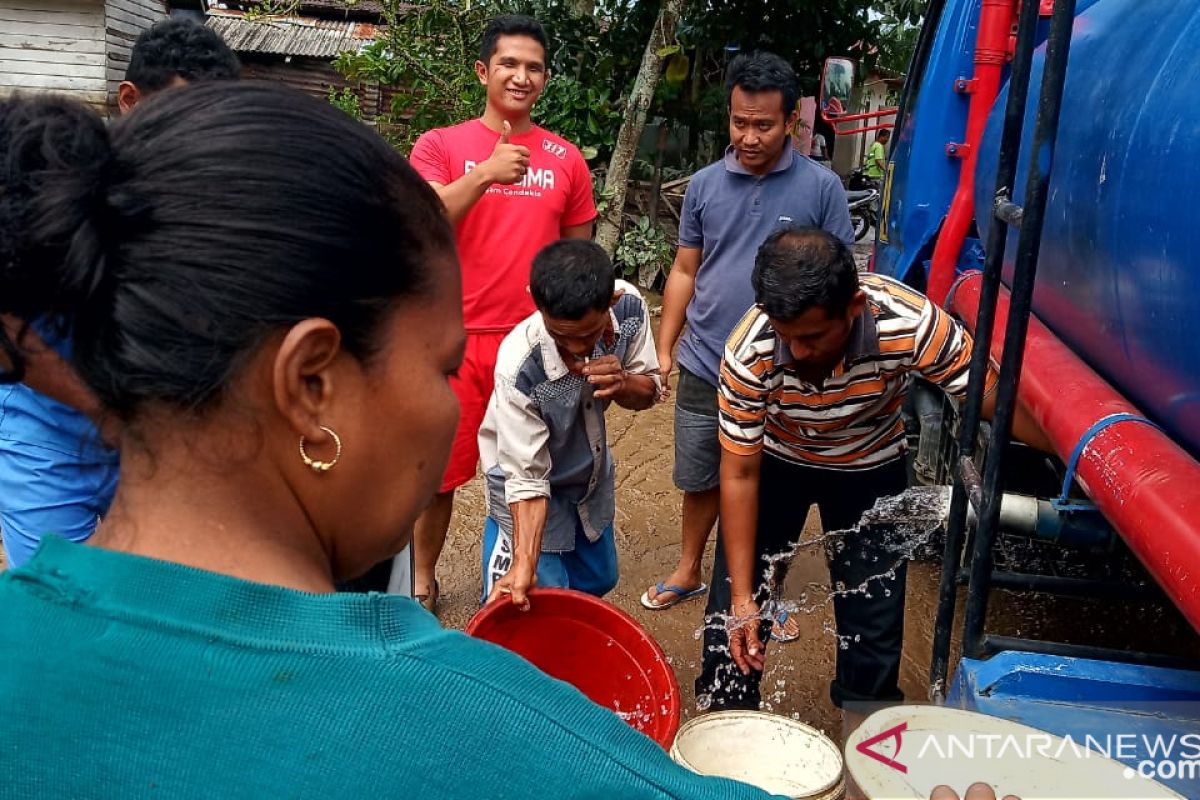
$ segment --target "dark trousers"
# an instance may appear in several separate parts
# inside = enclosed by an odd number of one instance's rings
[[[880,530],[866,530],[834,539],[825,547],[832,585],[854,590],[870,578],[865,592],[834,596],[835,622],[842,646],[837,645],[836,673],[830,689],[833,703],[840,708],[844,703],[901,700],[898,681],[903,633],[906,563],[901,560],[889,578],[871,578],[886,572],[902,557],[896,547],[881,542]],[[756,542],[755,599],[761,606],[771,594],[766,577],[771,566],[770,557],[789,550],[799,541],[809,506],[818,504],[825,532],[851,528],[879,497],[899,494],[908,486],[903,458],[867,471],[840,471],[799,466],[764,453],[760,478]],[[703,640],[702,671],[696,682],[697,697],[710,696],[712,710],[759,708],[761,671],[743,675],[729,656],[727,633],[721,621],[731,608],[731,593],[722,535],[719,529]],[[772,623],[768,619],[760,624],[760,638],[767,643]],[[786,564],[781,561],[773,574],[775,585],[781,585]]]
[[[372,592],[387,593],[389,585],[394,560],[390,558],[375,565],[362,576],[339,583],[336,588],[340,592],[368,593]]]

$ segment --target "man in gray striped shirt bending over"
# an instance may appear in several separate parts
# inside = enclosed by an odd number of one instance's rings
[[[604,412],[612,401],[633,411],[651,407],[659,394],[658,368],[646,305],[632,284],[615,281],[612,265],[602,248],[590,241],[567,239],[548,245],[534,258],[529,288],[538,311],[519,324],[500,344],[494,388],[480,432],[479,445],[487,486],[487,512],[483,550],[484,600],[507,594],[515,605],[528,607],[527,590],[534,585],[575,588],[601,597],[616,585],[617,568],[613,526],[615,511],[615,467],[606,441]]]

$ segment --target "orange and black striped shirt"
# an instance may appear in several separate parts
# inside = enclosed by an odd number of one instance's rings
[[[876,467],[902,456],[905,446],[901,409],[911,372],[919,375],[956,397],[966,392],[973,339],[956,320],[920,293],[891,278],[878,275],[860,275],[860,285],[867,297],[866,308],[854,323],[844,359],[819,386],[804,381],[789,367],[793,362],[789,349],[775,332],[765,312],[753,307],[735,328],[727,342],[719,374],[720,441],[723,448],[735,454],[750,455],[762,450],[796,464],[835,469],[858,470]],[[989,392],[995,381],[995,371],[988,371]]]

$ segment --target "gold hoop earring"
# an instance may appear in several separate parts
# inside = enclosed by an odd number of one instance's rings
[[[329,435],[333,439],[336,449],[332,461],[313,460],[306,451],[305,437],[301,435],[299,443],[299,453],[306,466],[318,473],[325,473],[332,469],[340,460],[342,453],[342,443],[339,436],[329,427],[320,426],[321,430]]]

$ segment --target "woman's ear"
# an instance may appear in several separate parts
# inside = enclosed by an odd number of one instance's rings
[[[329,423],[325,418],[333,403],[335,388],[333,365],[341,351],[339,330],[331,321],[321,318],[311,318],[299,322],[287,331],[276,352],[271,372],[274,400],[280,414],[289,421],[297,435],[311,438],[322,438],[321,426]]]

